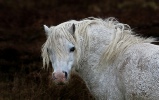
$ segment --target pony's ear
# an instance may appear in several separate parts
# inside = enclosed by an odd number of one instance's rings
[[[44,29],[47,36],[49,36],[49,35],[51,32],[51,30],[48,26],[44,25]]]
[[[73,36],[75,32],[75,24],[72,24],[72,25],[69,30],[69,31]]]

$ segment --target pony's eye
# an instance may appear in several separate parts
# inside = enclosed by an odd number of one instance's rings
[[[75,47],[71,47],[73,48],[70,48],[70,52],[74,52],[75,51]]]
[[[50,51],[47,47],[47,52],[49,55]]]
[[[47,49],[47,53],[49,53],[48,47]]]

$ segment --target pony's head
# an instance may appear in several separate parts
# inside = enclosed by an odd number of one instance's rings
[[[51,61],[53,69],[53,71],[52,76],[56,84],[57,83],[66,83],[69,78],[71,70],[73,66],[77,61],[78,57],[77,56],[77,50],[78,48],[75,37],[74,38],[75,30],[75,24],[70,22],[71,23],[64,23],[57,26],[54,26],[50,27],[50,28],[45,25],[44,24],[44,29],[47,36],[47,39],[45,43],[42,48],[43,66],[47,65],[47,67],[49,66],[49,62]]]

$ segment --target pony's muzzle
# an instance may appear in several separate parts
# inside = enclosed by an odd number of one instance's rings
[[[63,71],[64,75],[65,73],[65,77],[67,80],[68,75],[66,71]]]
[[[56,81],[54,82],[58,84],[65,83],[66,83],[68,77],[68,73],[65,71],[57,71],[59,72],[54,72],[53,75],[53,80]]]

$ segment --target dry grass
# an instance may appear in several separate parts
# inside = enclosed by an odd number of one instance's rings
[[[27,68],[27,66],[23,66],[22,70],[19,72],[11,74],[6,73],[4,74],[0,74],[1,76],[0,86],[1,92],[0,90],[1,97],[0,95],[0,100],[41,100],[47,100],[45,99],[54,100],[92,100],[93,98],[88,91],[83,81],[76,75],[72,75],[71,77],[72,77],[68,84],[64,85],[55,85],[49,78],[50,72],[42,70],[38,68],[36,68],[36,70],[29,68],[29,70]],[[34,67],[34,65],[30,65],[29,67]],[[28,71],[27,73],[26,70],[28,70]],[[36,64],[37,66],[37,63]],[[78,98],[80,99],[77,99]]]

